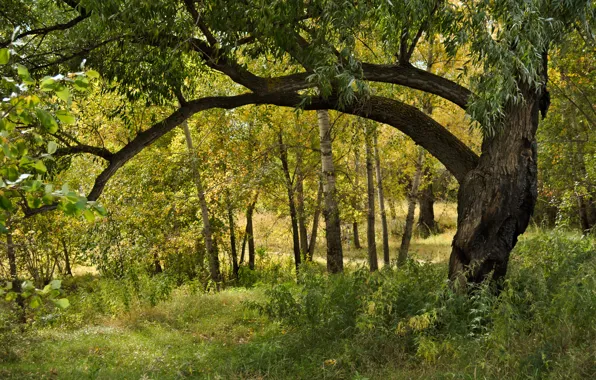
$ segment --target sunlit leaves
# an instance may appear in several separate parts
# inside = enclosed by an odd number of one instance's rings
[[[8,48],[4,48],[0,49],[0,65],[4,65],[8,63],[10,58],[10,53]]]

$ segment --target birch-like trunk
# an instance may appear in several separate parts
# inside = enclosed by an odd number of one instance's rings
[[[188,126],[188,122],[182,124],[185,134],[187,147],[191,158],[192,169],[200,205],[203,228],[203,237],[205,242],[205,246],[208,254],[210,273],[211,279],[217,283],[222,280],[218,253],[213,241],[213,233],[210,222],[208,206],[206,200],[200,172],[197,161],[197,156],[193,146],[192,138]]]
[[[331,134],[331,127],[329,118],[329,114],[327,110],[317,110],[320,139],[324,197],[324,215],[326,226],[327,250],[327,270],[331,273],[338,273],[343,271],[343,254],[341,242],[341,237],[340,218],[337,198],[335,170],[333,160]]]

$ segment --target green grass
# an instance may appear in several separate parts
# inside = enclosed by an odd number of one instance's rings
[[[451,293],[445,286],[446,262],[439,260],[425,264],[414,260],[402,270],[384,270],[375,274],[350,267],[344,276],[326,276],[320,267],[304,268],[300,285],[292,281],[263,284],[250,288],[229,288],[215,294],[195,292],[192,283],[176,288],[153,307],[149,300],[158,278],[140,278],[136,294],[126,282],[85,276],[65,285],[73,307],[48,319],[38,314],[22,332],[14,325],[0,322],[0,379],[172,379],[186,378],[215,379],[454,379],[583,379],[596,377],[596,251],[593,240],[563,233],[533,231],[521,240],[513,255],[505,289],[498,298],[486,287],[470,296]],[[429,247],[446,245],[447,238],[439,236],[428,240]],[[272,280],[281,269],[272,261],[268,261],[273,275],[260,278]]]

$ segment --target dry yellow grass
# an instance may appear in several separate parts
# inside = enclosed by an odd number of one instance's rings
[[[422,240],[415,231],[410,246],[410,254],[417,260],[433,262],[447,262],[451,249],[451,243],[455,230],[457,215],[457,206],[453,203],[435,203],[435,218],[442,229],[442,233]],[[290,218],[286,216],[278,216],[271,213],[257,213],[254,217],[255,242],[257,247],[262,247],[271,255],[283,257],[291,254],[293,245]],[[359,224],[361,249],[355,249],[351,240],[351,224],[343,224],[342,229],[344,240],[344,256],[347,262],[352,262],[358,264],[366,262],[367,258],[366,241],[366,224],[364,220]],[[389,220],[389,230],[397,233],[390,234],[389,244],[391,260],[395,260],[401,241],[401,232],[403,231],[407,209],[406,201],[396,206],[397,216],[395,220]],[[315,253],[315,260],[324,262],[325,252],[324,221],[321,220]],[[377,251],[380,263],[382,261],[382,248],[381,225],[380,219],[376,221]],[[418,213],[415,216],[417,220]]]

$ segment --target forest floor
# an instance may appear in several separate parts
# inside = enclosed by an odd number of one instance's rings
[[[228,288],[218,292],[203,292],[193,282],[163,290],[165,297],[152,299],[165,285],[150,277],[132,286],[121,281],[102,279],[93,274],[80,275],[65,286],[72,306],[64,312],[52,312],[37,316],[27,327],[0,325],[0,379],[178,379],[182,378],[235,379],[327,378],[331,379],[522,378],[589,378],[596,373],[596,326],[593,322],[596,308],[596,264],[593,241],[562,235],[549,235],[536,230],[524,235],[511,266],[511,286],[499,302],[491,295],[459,298],[455,295],[435,297],[443,292],[453,228],[426,240],[415,237],[412,243],[413,257],[419,262],[397,276],[386,276],[387,272],[365,279],[367,285],[355,294],[354,287],[361,277],[355,272],[335,281],[313,267],[312,282],[303,288],[296,284],[291,274],[261,263],[264,274],[253,286]],[[268,257],[288,249],[287,235],[281,233],[275,238],[278,229],[272,229],[266,241]],[[405,309],[407,330],[397,334],[391,311]],[[349,256],[357,266],[363,263],[367,250],[347,250]],[[261,232],[272,216],[258,216],[256,224]],[[309,307],[317,311],[316,324],[309,324]],[[346,295],[346,300],[329,298],[333,292]],[[352,322],[343,320],[350,312],[357,316]],[[393,238],[392,255],[396,252],[398,241]],[[375,309],[385,301],[389,308]],[[393,327],[387,332],[383,326],[386,322]],[[378,291],[369,291],[368,287],[381,286]]]

